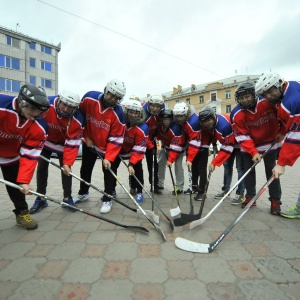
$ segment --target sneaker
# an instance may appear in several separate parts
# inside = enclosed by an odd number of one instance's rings
[[[192,191],[189,187],[188,189],[184,191],[184,194],[195,194],[196,192],[197,191],[193,189]]]
[[[136,198],[136,202],[140,204],[142,204],[144,199],[144,197],[142,193],[138,193]]]
[[[80,195],[82,194],[77,194],[74,198],[74,202],[75,204],[81,202],[88,200],[89,196],[89,192],[85,193],[87,194]]]
[[[179,189],[176,190],[177,194],[178,195],[183,193],[183,190]],[[175,191],[172,191],[172,195],[175,195]]]
[[[43,200],[39,198],[36,198],[36,199],[32,207],[30,208],[29,213],[31,214],[35,214],[39,212],[44,208],[48,207],[48,204],[46,200]]]
[[[28,230],[33,230],[37,229],[38,225],[38,223],[33,219],[31,217],[28,210],[24,210],[17,214],[16,217],[16,221],[17,225],[21,226],[27,229]]]
[[[159,186],[155,186],[154,189],[154,194],[161,195],[162,195],[162,191],[157,187]],[[152,192],[152,186],[150,191]]]
[[[198,192],[196,196],[194,198],[195,201],[202,201],[203,199],[203,193]]]
[[[273,215],[280,215],[281,210],[280,205],[281,204],[280,200],[277,200],[271,199],[271,204],[270,213]]]
[[[72,197],[67,198],[69,199],[64,198],[63,202],[75,207],[77,206],[75,204]],[[62,205],[62,207],[66,209],[71,212],[75,212],[77,210],[71,207]]]
[[[164,190],[164,187],[158,186],[156,187],[159,188],[157,189]]]
[[[244,194],[236,194],[236,197],[231,201],[231,205],[239,205],[243,203],[245,199],[244,196]]]
[[[112,206],[112,202],[110,201],[105,201],[104,203],[103,201],[102,207],[100,209],[100,213],[105,214],[111,211]]]
[[[290,219],[299,218],[300,220],[300,208],[297,208],[297,205],[292,206],[289,210],[279,213],[282,214],[280,215],[286,218],[292,218]]]
[[[219,193],[220,194],[215,195],[214,199],[221,199],[226,195],[228,191],[223,191]],[[229,194],[227,197],[228,197],[231,195]]]
[[[130,194],[134,196],[137,194],[136,191],[136,189],[130,188]]]
[[[245,208],[246,205],[250,202],[252,198],[250,197],[246,197],[244,201],[241,205],[241,208]],[[254,206],[256,206],[256,202],[254,202],[251,206],[250,208]]]

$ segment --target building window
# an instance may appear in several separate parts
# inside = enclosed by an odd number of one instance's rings
[[[20,81],[17,81],[8,79],[0,78],[0,90],[8,91],[13,92],[19,92],[20,88]]]
[[[226,113],[231,113],[231,105],[226,105]]]
[[[20,60],[16,58],[8,57],[9,56],[0,55],[0,67],[2,67],[16,70],[20,70]]]
[[[52,49],[49,47],[42,45],[41,46],[41,52],[43,52],[51,55],[52,53]]]
[[[41,85],[43,88],[47,88],[51,89],[52,87],[52,81],[48,79],[41,78]]]
[[[229,90],[225,92],[225,97],[226,99],[230,99],[231,97],[231,90]]]
[[[30,83],[34,85],[36,85],[36,76],[34,76],[30,75]]]
[[[33,50],[36,50],[36,43],[34,42],[30,42],[29,44],[29,48]]]
[[[216,101],[216,95],[218,94],[214,93],[211,93],[211,101]]]
[[[9,45],[15,47],[20,48],[20,40],[12,37],[10,36],[6,36],[7,38],[7,45]]]
[[[204,96],[202,95],[200,96],[199,97],[199,102],[200,104],[204,103]]]
[[[41,62],[41,69],[51,72],[52,70],[52,64],[48,62],[42,61]]]
[[[30,58],[30,67],[35,68],[36,66],[36,59],[31,57]]]
[[[176,100],[175,103],[179,103],[179,100]]]
[[[190,104],[190,98],[187,98],[186,101],[187,104]]]

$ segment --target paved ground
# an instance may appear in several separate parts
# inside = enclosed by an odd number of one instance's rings
[[[0,299],[19,300],[38,299],[168,299],[299,299],[300,283],[300,220],[292,220],[270,215],[267,191],[258,201],[258,206],[249,210],[219,246],[210,254],[194,254],[177,249],[174,243],[176,237],[181,236],[197,242],[209,243],[216,239],[220,234],[241,211],[240,207],[230,205],[230,201],[225,201],[219,209],[201,227],[189,230],[187,226],[177,227],[172,233],[168,222],[161,216],[160,226],[165,233],[167,241],[163,241],[161,236],[143,216],[135,213],[115,203],[112,212],[105,216],[125,224],[143,226],[151,231],[148,235],[127,230],[78,212],[72,213],[66,211],[54,203],[35,216],[39,223],[39,228],[34,231],[28,231],[16,226],[11,203],[2,184],[0,190],[2,196],[0,210]],[[293,169],[289,168],[282,180],[284,210],[295,203],[299,189],[299,173],[300,161]],[[212,197],[220,190],[222,183],[223,167],[216,170],[212,176],[203,216],[216,204]],[[172,187],[168,172],[163,196],[155,196],[157,201],[168,215],[170,208],[178,206],[171,194]],[[48,195],[59,198],[62,194],[59,170],[50,165],[51,174]],[[99,214],[99,192],[92,190],[90,200],[79,205],[84,209]],[[102,175],[99,160],[92,181],[99,187],[103,187]],[[266,182],[262,167],[260,163],[257,167],[258,189]],[[189,196],[180,195],[181,211],[189,212]],[[117,191],[118,197],[130,205],[135,206],[119,185]],[[121,180],[128,188],[126,170],[122,164],[119,174]],[[74,173],[79,175],[80,160],[73,168]],[[74,196],[78,190],[78,181],[74,180]],[[33,202],[35,197],[31,196],[27,199],[30,206]],[[152,207],[148,201],[142,206],[146,209]],[[200,204],[196,202],[196,212]]]

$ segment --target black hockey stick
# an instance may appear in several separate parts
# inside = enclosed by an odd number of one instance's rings
[[[175,245],[179,248],[186,251],[200,253],[211,253],[221,242],[232,229],[248,211],[253,203],[260,197],[272,182],[275,178],[275,177],[274,173],[270,178],[259,191],[250,201],[245,207],[243,210],[233,221],[216,240],[209,244],[199,243],[188,240],[183,238],[177,237],[175,240]]]
[[[204,223],[212,214],[223,202],[226,198],[236,187],[255,167],[259,162],[260,161],[256,161],[244,174],[235,184],[223,197],[211,210],[205,217],[191,222],[190,225],[190,229],[192,229]],[[271,149],[276,143],[275,140],[263,154],[261,157],[261,161],[265,156]]]
[[[201,217],[203,210],[205,201],[207,197],[207,192],[212,172],[210,170],[209,172],[206,184],[204,190],[203,196],[198,214],[193,215],[191,214],[181,214],[181,217],[175,220],[174,221],[175,226],[183,226],[191,222],[200,218],[202,218]],[[215,150],[214,153],[213,157],[215,157]]]
[[[30,193],[35,195],[41,198],[42,199],[49,200],[53,202],[62,206],[64,206],[72,208],[72,209],[88,215],[99,219],[106,222],[122,227],[127,229],[132,230],[138,231],[144,233],[149,233],[149,232],[146,228],[138,226],[127,225],[108,219],[97,214],[95,214],[89,211],[87,211],[77,207],[56,199],[36,192],[31,190],[29,190]],[[0,182],[17,189],[23,189],[18,185],[2,179],[0,179]]]
[[[130,206],[116,198],[109,194],[108,194],[96,186],[91,183],[88,182],[71,172],[69,174],[76,179],[86,184],[86,185],[91,187],[104,195],[109,198],[115,201],[121,205],[132,211],[136,213],[142,213],[140,209],[137,209]],[[146,214],[151,217],[155,223],[159,223],[159,217],[149,210],[145,210]],[[62,170],[64,170],[61,166],[49,159],[41,155],[40,156],[40,157],[49,163]]]
[[[171,229],[174,230],[174,225],[173,223],[163,211],[154,199],[142,184],[138,178],[137,178],[135,174],[132,175],[138,183],[151,199],[154,204],[160,211],[165,217],[169,222],[170,224]],[[128,164],[126,164],[126,163],[120,155],[119,156],[121,160],[128,169]]]
[[[138,207],[142,213],[153,226],[156,230],[160,232],[164,240],[166,240],[165,234],[164,233],[160,227],[151,221],[143,209],[130,193],[128,191],[124,185],[122,184],[117,176],[110,167],[108,169],[109,171],[120,185],[130,198]],[[102,161],[103,163],[104,159],[97,151],[97,153],[99,157]]]

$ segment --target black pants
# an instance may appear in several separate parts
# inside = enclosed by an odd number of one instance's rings
[[[152,178],[153,160],[153,154],[154,156],[154,189],[156,189],[158,185],[158,165],[156,151],[156,147],[152,148],[154,149],[147,149],[145,154],[146,158],[147,165],[149,177],[149,182],[151,185],[152,187]]]
[[[144,181],[142,164],[142,160],[141,160],[133,166],[133,167],[135,171],[135,177],[131,175],[129,175],[129,184],[132,189],[136,189],[138,194],[143,192],[143,188],[142,187],[137,181],[135,178],[136,177],[142,185],[144,185]]]
[[[81,166],[80,173],[81,178],[90,183],[91,182],[92,172],[95,164],[98,157],[98,154],[92,151],[91,152],[91,148],[87,147],[85,143],[83,143],[82,150],[82,162]],[[111,195],[114,190],[115,190],[115,185],[112,183],[116,182],[114,177],[109,170],[104,168],[102,163],[102,169],[104,176],[104,190],[106,193]],[[89,186],[85,184],[82,182],[80,182],[80,189],[78,193],[82,195],[87,193],[89,190]],[[116,162],[112,162],[111,165],[111,169],[116,175],[117,173]],[[110,198],[104,196],[102,201],[110,201]]]
[[[247,175],[244,180],[244,182],[246,189],[246,197],[254,198],[256,191],[256,172],[254,167]],[[266,154],[264,158],[265,175],[267,180],[272,176],[272,170],[276,164],[277,152],[271,152]],[[282,195],[280,181],[281,180],[277,179],[270,184],[269,189],[269,200],[273,199],[276,200],[280,200]],[[253,164],[251,155],[247,153],[241,152],[245,171],[246,173],[250,169]],[[258,186],[262,186],[266,182],[261,182]]]
[[[13,211],[16,215],[20,213],[21,211],[26,210],[28,209],[28,205],[25,198],[25,194],[24,194],[19,190],[12,187],[6,185],[6,188],[10,198],[16,208]],[[13,183],[17,184],[16,180],[18,175],[19,167],[19,162],[15,162],[17,163],[6,165],[2,165],[1,168],[3,176],[4,179]]]
[[[37,179],[37,192],[42,194],[46,194],[46,190],[48,181],[48,175],[49,163],[43,159],[39,158],[37,170],[36,181]],[[73,177],[65,175],[61,170],[61,179],[64,196],[64,198],[68,198],[71,197],[72,193],[72,178]],[[52,152],[44,148],[40,154],[48,159],[50,159]],[[58,153],[58,157],[60,165],[61,167],[63,164],[63,155]]]
[[[200,150],[195,157],[192,163],[192,183],[193,187],[198,185],[198,192],[203,193],[205,189],[205,186],[207,182],[207,169],[208,157],[209,149],[207,148],[201,148]],[[198,180],[199,178],[199,182],[198,184]]]

